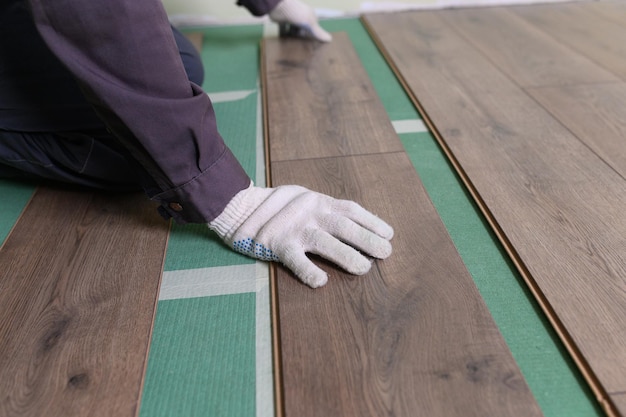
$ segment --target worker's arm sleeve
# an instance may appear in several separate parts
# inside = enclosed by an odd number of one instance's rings
[[[238,0],[237,4],[246,8],[249,12],[255,16],[262,16],[267,14],[276,7],[276,5],[282,0]]]
[[[49,47],[77,78],[86,96],[110,130],[131,152],[155,182],[147,190],[149,196],[161,204],[160,213],[181,223],[191,222],[196,223],[208,222],[218,216],[234,195],[249,185],[250,180],[219,134],[212,105],[208,97],[199,86],[189,82],[179,55],[167,17],[160,0],[118,0],[96,1],[72,0],[29,0],[37,27]]]

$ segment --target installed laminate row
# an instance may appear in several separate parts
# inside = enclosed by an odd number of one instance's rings
[[[142,386],[168,232],[168,227],[143,195],[100,195],[83,191],[66,191],[47,188],[39,188],[0,250],[0,401],[0,416],[130,416],[138,415]]]
[[[620,80],[616,76],[585,56],[573,53],[570,48],[543,31],[515,15],[509,8],[473,8],[455,12],[440,13],[441,18],[458,32],[481,53],[518,85],[524,87],[551,85],[562,85],[601,82],[614,82]],[[538,10],[538,14],[546,18],[544,13],[536,8],[523,10]]]
[[[531,416],[542,415],[519,370],[400,143],[346,34],[335,34],[332,44],[308,43],[289,39],[263,41],[262,66],[272,185],[295,183],[336,197],[355,200],[393,225],[397,233],[393,239],[394,253],[385,261],[376,261],[368,275],[357,277],[345,274],[317,258],[316,262],[331,274],[327,286],[313,291],[299,282],[286,269],[278,267],[273,280],[276,336],[277,411],[279,416],[486,416]]]
[[[626,36],[624,12],[624,5],[617,2],[603,2],[596,4],[583,2],[579,4],[542,5],[531,7],[516,7],[512,9],[514,13],[559,41],[573,50],[590,59],[624,80],[626,80]],[[612,15],[613,19],[607,19],[606,15]]]
[[[598,4],[588,10],[583,4],[455,10],[365,16],[365,23],[430,124],[442,146],[514,260],[587,379],[605,410],[611,415],[626,415],[623,398],[626,386],[626,229],[625,134],[622,73],[616,50],[621,47],[611,38],[617,33],[616,24],[597,16]],[[563,39],[584,27],[586,36]],[[577,62],[579,75],[567,68]],[[599,53],[600,45],[611,45]]]
[[[389,127],[390,123],[384,108],[377,96],[354,48],[324,48],[324,59],[317,59],[316,45],[306,43],[300,47],[293,46],[289,56],[270,58],[274,69],[267,74],[271,87],[265,92],[267,107],[271,117],[269,126],[270,142],[270,156],[272,162],[316,158],[404,151],[403,145],[395,135],[383,140],[372,140],[371,135],[382,126]],[[352,67],[345,63],[360,63]]]
[[[576,135],[580,140],[624,178],[626,178],[626,116],[624,112],[626,108],[626,82],[614,83],[533,88],[525,90],[555,117]]]
[[[555,117],[574,132],[583,142],[621,174],[626,176],[626,139],[622,139],[626,130],[626,122],[622,110],[626,103],[626,85],[620,78],[603,68],[603,62],[595,62],[590,58],[578,53],[573,53],[570,47],[559,42],[559,34],[568,39],[574,34],[553,28],[570,26],[564,20],[564,16],[568,16],[574,26],[573,33],[584,27],[588,34],[594,33],[596,37],[585,37],[585,49],[596,50],[598,44],[611,44],[613,49],[622,47],[621,41],[613,37],[611,32],[607,37],[595,27],[604,24],[604,20],[596,17],[593,12],[604,11],[607,16],[613,10],[617,16],[622,16],[615,3],[585,3],[565,6],[546,5],[527,7],[492,8],[466,9],[462,11],[441,13],[440,16],[498,68],[538,101]],[[535,18],[542,20],[545,31],[531,23]],[[591,16],[592,23],[588,19],[582,20],[584,16]],[[571,9],[579,11],[575,14],[567,11]],[[626,11],[626,6],[621,6],[622,11]],[[626,33],[626,26],[620,30]]]

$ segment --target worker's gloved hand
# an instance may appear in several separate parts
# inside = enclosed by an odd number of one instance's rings
[[[327,32],[321,28],[319,24],[313,8],[299,0],[281,0],[278,4],[269,14],[271,20],[281,25],[281,32],[285,31],[289,34],[300,37],[309,37],[324,42],[328,42],[332,40],[332,36]]]
[[[294,185],[282,186],[274,188],[260,188],[251,184],[249,188],[240,191],[228,204],[224,211],[208,225],[234,250],[257,259],[280,262],[293,271],[301,281],[313,288],[323,286],[327,281],[327,274],[310,260],[304,253],[317,254],[333,262],[352,274],[361,275],[369,271],[372,262],[353,248],[380,259],[388,257],[392,250],[389,240],[393,237],[393,229],[389,225],[353,201],[340,200]]]

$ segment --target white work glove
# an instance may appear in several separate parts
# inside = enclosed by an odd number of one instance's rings
[[[363,275],[371,269],[371,261],[360,253],[354,247],[374,257],[383,259],[389,256],[392,250],[389,240],[393,237],[393,229],[389,225],[353,201],[340,200],[294,185],[266,188],[251,186],[239,192],[216,219],[209,223],[209,228],[215,231],[233,250],[261,260],[282,262],[303,282],[313,288],[323,286],[328,280],[327,274],[310,260],[305,253],[317,254],[333,262],[352,274]]]
[[[313,8],[299,0],[282,0],[269,14],[270,19],[275,22],[281,24],[286,24],[296,26],[296,36],[306,36],[324,42],[328,42],[332,40],[332,36],[327,32],[321,28],[319,24]]]

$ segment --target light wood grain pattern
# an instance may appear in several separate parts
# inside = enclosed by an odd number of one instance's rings
[[[0,410],[1,416],[130,416],[137,415],[168,230],[166,225],[143,195],[122,195],[102,196],[90,193],[55,190],[41,188],[36,193],[0,251]]]
[[[522,86],[538,86],[596,82],[601,81],[618,81],[615,76],[594,63],[587,58],[578,54],[502,7],[497,8],[481,8],[453,10],[441,15],[454,29],[458,31],[501,70]]]
[[[617,407],[621,410],[622,410],[626,409],[626,393],[621,393],[623,394],[619,394],[613,395],[611,396],[613,401],[617,404]]]
[[[626,385],[626,330],[624,323],[626,312],[626,217],[622,214],[626,203],[626,182],[514,83],[453,30],[441,17],[442,11],[367,16],[365,20],[374,36],[427,118],[442,146],[514,260],[607,411],[613,414],[617,412],[608,397],[608,393],[624,391]]]
[[[604,18],[615,22],[624,26],[626,26],[626,3],[622,0],[608,0],[610,1],[594,2],[585,3],[585,9],[590,11]]]
[[[626,80],[626,31],[622,25],[601,17],[587,9],[587,5],[575,3],[569,4],[530,6],[523,6],[512,8],[513,12],[568,46],[586,56],[618,76],[623,80]]]
[[[359,60],[346,34],[338,34],[331,44],[342,45],[341,49],[317,42],[303,43],[296,39],[284,39],[281,48],[281,55],[276,55],[274,50],[267,50],[264,58],[269,64],[267,77],[269,86],[267,93],[266,102],[270,112],[275,115],[268,125],[269,134],[272,138],[271,159],[275,161],[347,155],[356,155],[403,150],[401,143],[395,135],[379,141],[370,141],[371,131],[381,124],[392,126],[362,65],[351,69],[350,63]],[[279,109],[274,108],[277,103],[293,102],[291,106],[283,106]],[[348,131],[348,126],[356,131]]]
[[[405,153],[395,152],[376,154],[287,161],[271,161],[272,185],[296,183],[332,196],[357,201],[392,224],[397,232],[393,240],[394,252],[389,259],[375,262],[370,273],[360,277],[344,274],[320,259],[315,261],[330,274],[329,284],[319,290],[308,289],[283,268],[278,268],[275,280],[278,318],[278,364],[281,400],[278,406],[279,415],[288,417],[333,416],[537,416],[541,413],[495,324]],[[315,130],[314,109],[296,97],[277,99],[269,107],[266,116],[270,125],[288,123],[306,130]],[[339,129],[347,139],[361,135],[360,122],[340,104],[317,115],[333,121],[331,128],[318,132],[320,142],[330,141]],[[266,74],[273,74],[293,50],[293,46],[276,40],[265,40],[264,52],[279,59],[265,60]],[[369,141],[386,141],[396,136],[389,122],[373,125],[366,137]],[[299,85],[300,91],[310,88],[323,88],[331,74],[309,70],[310,78],[316,80],[315,86]],[[289,106],[299,109],[299,118],[285,120],[281,118]],[[336,49],[334,54],[343,56],[346,42],[333,42],[326,47]],[[359,61],[350,60],[344,64],[356,72],[360,66]],[[270,78],[263,87],[270,94],[276,82]],[[318,68],[317,58],[313,52],[309,59],[311,68]],[[285,88],[297,88],[284,76]],[[273,150],[275,136],[269,135],[269,146]],[[358,87],[344,84],[348,94]]]
[[[540,88],[527,90],[531,95],[616,171],[626,179],[626,82],[615,84],[598,84]]]

